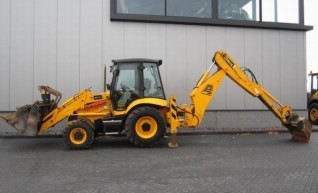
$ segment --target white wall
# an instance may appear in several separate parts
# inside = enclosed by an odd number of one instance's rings
[[[306,109],[306,89],[305,32],[222,27],[142,23],[110,22],[110,0],[70,0],[66,1],[56,0],[0,0],[0,111],[14,110],[16,106],[30,103],[40,98],[36,87],[42,83],[56,88],[63,93],[63,99],[69,97],[84,88],[93,87],[93,91],[100,92],[103,87],[103,68],[104,64],[110,65],[112,59],[139,57],[145,58],[162,59],[161,72],[167,95],[176,95],[179,104],[189,102],[188,95],[203,72],[210,64],[215,51],[222,49],[231,54],[241,66],[246,66],[253,70],[260,83],[284,104],[289,104],[296,109]],[[221,86],[215,98],[209,106],[210,110],[224,110],[265,109],[263,105],[256,99],[250,96],[228,79]],[[108,82],[111,78],[111,74],[107,75]]]

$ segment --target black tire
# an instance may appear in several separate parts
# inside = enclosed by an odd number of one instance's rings
[[[94,137],[94,130],[89,124],[82,120],[76,120],[78,121],[74,121],[64,129],[64,140],[67,145],[70,149],[77,150],[88,149],[91,145],[93,143]]]
[[[134,145],[138,147],[152,147],[156,145],[164,135],[166,128],[165,120],[159,111],[155,108],[147,106],[143,106],[145,107],[140,107],[132,111],[128,116],[126,120],[124,130],[129,141]]]
[[[316,103],[314,103],[309,106],[308,114],[308,118],[313,125],[318,125],[318,104]]]

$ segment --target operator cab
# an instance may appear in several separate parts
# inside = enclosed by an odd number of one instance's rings
[[[159,69],[158,67],[162,64],[162,60],[140,59],[123,59],[119,60],[113,60],[113,65],[111,68],[111,72],[113,73],[113,77],[112,82],[109,88],[112,103],[115,110],[125,110],[130,103],[138,99],[147,98],[159,98],[165,100],[165,96],[160,75]]]

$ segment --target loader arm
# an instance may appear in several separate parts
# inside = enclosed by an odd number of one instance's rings
[[[103,93],[97,96],[101,96],[100,100],[94,100],[94,96],[90,91],[89,89],[85,89],[67,100],[57,108],[56,108],[47,115],[41,120],[41,126],[38,132],[42,132],[53,126],[61,121],[66,118],[72,116],[85,117],[89,120],[91,116],[92,117],[92,121],[98,117],[104,117],[108,115],[110,111],[105,111],[104,106],[106,102],[105,98],[104,100],[106,93]],[[92,111],[88,110],[92,108]]]
[[[250,70],[246,68],[243,71],[230,55],[222,51],[217,51],[213,59],[213,63],[209,69],[204,73],[191,93],[190,96],[192,104],[188,105],[184,104],[176,107],[176,100],[174,96],[170,97],[170,125],[172,134],[176,133],[178,127],[196,127],[201,123],[207,108],[210,102],[214,96],[223,80],[227,76],[248,93],[254,97],[258,97],[261,101],[282,123],[291,133],[294,140],[305,142],[309,142],[312,126],[305,118],[300,117],[292,111],[291,107],[282,104],[273,96],[260,85],[258,83],[254,75]],[[218,67],[215,73],[211,74],[211,70],[214,64]],[[252,80],[247,76],[246,72],[251,72]],[[175,139],[172,139],[172,144],[175,143]]]
[[[65,118],[71,115],[77,110],[84,107],[82,106],[84,105],[83,101],[86,101],[86,99],[88,95],[88,91],[86,90],[83,91],[75,95],[67,100],[59,107],[50,112],[50,113],[43,118],[41,127],[40,128],[40,132],[42,132],[53,126]]]

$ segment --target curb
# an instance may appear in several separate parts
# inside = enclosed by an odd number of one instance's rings
[[[19,138],[26,139],[43,138],[61,138],[64,136],[61,134],[43,134],[35,136],[25,136],[21,134],[17,133],[11,133],[1,134],[0,132],[0,139],[21,139]]]
[[[180,129],[177,134],[177,135],[181,136],[202,135],[232,135],[253,134],[274,134],[272,135],[283,133],[289,133],[288,129],[283,128],[259,129],[225,129],[226,130],[218,129],[207,129],[201,128],[203,129]],[[63,136],[62,132],[58,131],[57,132],[45,133],[47,134],[42,134],[35,136],[25,136],[17,132],[6,132],[0,133],[0,139],[18,139],[23,138],[21,139],[48,138],[63,138]],[[314,127],[312,130],[313,133],[318,131],[318,127]],[[172,134],[168,131],[167,131],[166,135],[169,136]],[[119,134],[119,136],[125,136],[123,135]]]

